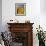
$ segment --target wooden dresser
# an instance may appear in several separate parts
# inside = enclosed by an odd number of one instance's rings
[[[32,25],[34,24],[32,23],[6,23],[10,26],[8,27],[9,29],[10,32],[11,30],[12,36],[13,41],[20,43],[24,43],[23,44],[22,46],[33,46],[33,30],[31,29],[33,29]]]

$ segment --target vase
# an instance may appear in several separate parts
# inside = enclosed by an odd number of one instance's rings
[[[41,40],[39,40],[39,46],[45,46],[45,41]]]

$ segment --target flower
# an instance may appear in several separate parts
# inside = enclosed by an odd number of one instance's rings
[[[39,24],[39,28],[35,28],[37,29],[37,32],[36,37],[38,34],[38,40],[42,40],[45,41],[45,37],[42,27],[41,28]]]

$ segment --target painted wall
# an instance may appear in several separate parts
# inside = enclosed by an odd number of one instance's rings
[[[44,6],[40,6],[44,3],[42,1],[38,0],[2,0],[2,23],[3,29],[1,30],[6,31],[8,30],[8,27],[7,22],[9,22],[9,20],[14,19],[15,20],[16,19],[20,22],[25,22],[25,20],[30,20],[31,23],[34,23],[33,28],[33,44],[34,46],[38,46],[38,40],[36,36],[36,26],[37,28],[40,23],[41,25],[45,30],[46,28],[45,29],[46,25],[46,21],[45,23],[46,17],[46,13],[45,15],[43,10],[43,13],[41,8]],[[15,16],[15,3],[26,3],[26,16]]]

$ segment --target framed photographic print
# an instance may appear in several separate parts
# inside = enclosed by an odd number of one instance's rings
[[[26,14],[26,3],[16,3],[15,6],[15,15],[18,16],[25,16]]]

